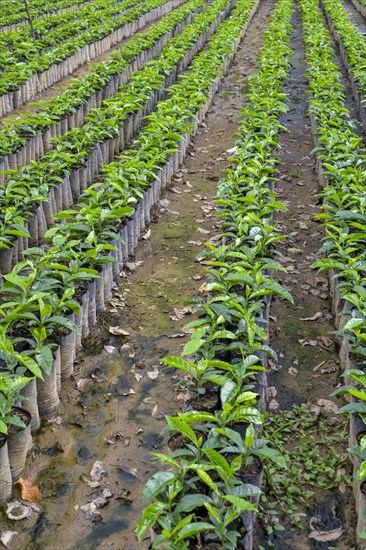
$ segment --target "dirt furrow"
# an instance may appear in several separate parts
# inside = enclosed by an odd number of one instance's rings
[[[154,220],[133,259],[122,275],[110,309],[99,318],[97,325],[85,344],[77,375],[65,384],[62,394],[62,406],[58,416],[35,437],[32,455],[23,476],[36,482],[41,491],[40,509],[18,527],[17,549],[38,550],[83,550],[109,547],[118,550],[135,550],[141,547],[136,541],[134,530],[141,511],[141,495],[143,483],[153,472],[154,466],[149,452],[164,449],[166,444],[160,433],[164,426],[164,415],[173,413],[183,406],[185,392],[175,389],[176,376],[163,370],[158,360],[166,354],[178,354],[185,339],[180,330],[190,317],[183,308],[184,301],[194,296],[201,284],[200,264],[194,260],[204,241],[214,237],[220,231],[211,200],[215,193],[216,185],[228,163],[243,103],[248,75],[255,70],[255,63],[273,2],[265,0],[256,13],[230,70],[204,124],[195,138],[186,161],[154,214]],[[90,487],[90,471],[97,460],[101,461],[106,474],[102,476],[99,487]],[[105,497],[106,505],[95,514],[91,503],[99,496]],[[111,335],[109,328],[118,326],[129,333],[124,336]],[[14,524],[1,517],[0,528],[14,530]]]

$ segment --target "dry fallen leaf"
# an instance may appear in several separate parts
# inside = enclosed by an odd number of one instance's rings
[[[152,411],[151,416],[155,416],[155,413],[156,415],[158,409],[158,405],[155,405]]]
[[[135,352],[131,344],[127,343],[125,343],[121,348],[121,350],[125,350],[130,358],[133,358],[135,356]]]
[[[320,336],[321,343],[327,348],[331,347],[333,343],[333,340],[328,336]]]
[[[297,376],[299,372],[298,369],[294,368],[295,367],[290,367],[288,370],[289,374],[294,375],[292,376]]]
[[[129,332],[125,330],[120,327],[116,326],[110,326],[109,328],[109,332],[114,335],[116,335],[129,336],[130,334]]]
[[[318,364],[313,368],[313,372],[315,372],[322,366],[323,366],[326,361],[327,360],[324,360]]]
[[[153,380],[157,378],[158,378],[159,374],[159,370],[156,368],[153,369],[155,370],[147,372],[147,376],[151,379]]]
[[[38,487],[34,485],[28,480],[24,479],[20,477],[17,483],[18,483],[21,489],[21,499],[27,501],[33,502],[39,499],[40,497],[40,492]]]
[[[337,540],[341,537],[343,533],[343,530],[340,526],[339,528],[328,531],[322,531],[314,530],[309,533],[308,537],[315,540],[319,542],[328,542]]]
[[[301,318],[298,319],[301,321],[314,321],[322,317],[322,313],[321,312],[317,312],[316,314],[311,317]]]
[[[86,474],[82,474],[80,478],[81,480],[82,481],[90,487],[92,488],[96,488],[100,486],[100,483],[97,481],[91,481]]]
[[[278,410],[279,406],[280,406],[278,402],[274,399],[273,399],[269,402],[268,406],[268,410],[273,411]]]
[[[91,480],[94,482],[99,482],[102,480],[106,473],[102,462],[98,460],[93,465],[90,474]]]
[[[107,436],[105,438],[105,442],[111,445],[115,444],[118,440],[119,440],[123,441],[125,446],[129,446],[131,438],[130,437],[125,435],[123,432],[119,431],[120,432],[113,432]]]
[[[144,234],[142,238],[145,240],[149,239],[149,238],[151,235],[151,229],[147,229],[149,230]]]
[[[137,382],[140,382],[143,377],[144,376],[136,372],[133,372],[134,375]]]
[[[318,399],[317,401],[317,405],[324,408],[326,410],[330,412],[337,413],[338,411],[338,406],[333,402],[329,400],[323,399]]]
[[[192,311],[191,307],[185,307],[181,309],[175,308],[174,309],[174,314],[169,314],[169,318],[174,321],[180,320],[184,318],[184,316],[190,313],[192,313]]]
[[[195,240],[189,240],[188,239],[187,244],[191,244],[199,246],[203,245],[202,244],[202,242],[198,240],[197,241]]]
[[[58,425],[61,425],[63,421],[62,418],[63,417],[58,416],[56,417],[54,417],[47,419],[48,424],[49,423],[54,423]]]
[[[4,547],[10,550],[13,547],[11,542],[14,536],[15,536],[19,533],[17,532],[8,530],[0,533],[0,540]]]
[[[119,469],[135,477],[140,481],[143,483],[144,483],[144,479],[137,469],[134,467],[122,464],[120,465],[116,465],[117,469]]]
[[[111,354],[115,352],[116,350],[117,349],[113,346],[104,346],[104,350],[109,354]]]

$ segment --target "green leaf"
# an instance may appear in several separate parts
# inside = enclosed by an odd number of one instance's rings
[[[189,362],[185,360],[180,357],[172,356],[167,356],[162,359],[162,362],[171,367],[176,368],[188,373],[189,374],[194,377],[196,376],[197,372],[197,370],[195,364],[191,362]]]
[[[187,438],[193,443],[197,446],[197,438],[195,432],[187,424],[182,417],[171,417],[167,416],[166,419],[169,426],[173,429],[180,433]]]
[[[176,477],[174,473],[170,472],[158,472],[151,477],[147,482],[143,490],[142,505],[145,506],[151,499],[155,497],[165,489]]]
[[[221,389],[220,395],[222,406],[224,406],[227,402],[234,389],[236,388],[236,384],[232,381],[228,380],[227,382]]]
[[[228,501],[235,505],[236,507],[242,511],[251,511],[256,509],[255,505],[249,502],[238,496],[230,495],[224,495],[224,498]]]
[[[38,378],[43,379],[42,371],[41,370],[38,362],[35,361],[30,357],[26,355],[21,354],[17,354],[17,358],[32,374]],[[52,362],[51,364],[51,370],[52,368]],[[51,356],[52,358],[52,353]]]
[[[68,318],[60,316],[53,316],[48,318],[48,323],[52,323],[63,326],[71,331],[79,334],[80,333],[80,329],[71,321]]]
[[[182,528],[178,534],[177,542],[178,541],[183,540],[183,539],[195,536],[198,533],[216,529],[216,527],[209,523],[205,522],[196,522],[188,525]]]
[[[190,512],[196,508],[200,508],[206,499],[207,501],[207,495],[199,494],[185,494],[179,501],[174,511],[178,513],[186,512],[184,513]]]
[[[201,348],[205,341],[202,339],[195,339],[187,342],[184,347],[182,352],[182,356],[188,355],[192,355],[193,354]]]
[[[166,507],[165,503],[161,502],[154,502],[147,507],[143,511],[142,517],[137,526],[137,536],[140,543],[146,531],[146,530],[154,526],[156,522],[160,515],[164,512]]]
[[[232,472],[229,464],[225,458],[220,453],[213,449],[207,448],[208,449],[204,449],[205,454],[208,456],[212,464],[217,467],[221,468],[221,469],[225,475],[226,478],[230,478],[232,476]]]

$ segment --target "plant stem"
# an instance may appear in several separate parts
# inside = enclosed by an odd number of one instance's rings
[[[33,41],[35,41],[36,40],[35,35],[32,19],[29,8],[28,1],[29,0],[23,0],[25,7],[26,13],[27,11],[27,16],[31,32]]]

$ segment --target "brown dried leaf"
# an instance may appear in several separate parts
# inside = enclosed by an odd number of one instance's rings
[[[317,405],[321,407],[322,407],[329,412],[337,413],[338,411],[338,406],[333,402],[329,400],[323,399],[318,399],[317,401]]]
[[[127,343],[125,343],[121,348],[121,350],[125,350],[130,358],[133,358],[135,356],[135,352],[131,344]]]
[[[125,330],[120,327],[116,326],[110,326],[109,328],[109,332],[114,335],[116,335],[129,336],[130,334],[129,332]]]
[[[339,539],[342,535],[343,534],[343,530],[340,526],[339,528],[333,530],[327,531],[322,531],[314,530],[309,533],[308,537],[315,540],[319,542],[326,542],[335,541]]]
[[[40,492],[38,487],[34,485],[28,480],[24,479],[20,477],[17,483],[18,483],[21,489],[21,499],[26,501],[33,502],[39,500],[40,496]]]
[[[317,312],[316,314],[311,317],[301,318],[298,319],[301,321],[314,321],[322,317],[322,312]]]
[[[328,336],[320,336],[320,339],[323,345],[327,348],[331,347],[333,344],[333,340]]]
[[[11,541],[18,533],[18,532],[8,530],[0,533],[0,540],[4,547],[8,549],[14,548]]]
[[[104,346],[104,350],[109,354],[111,354],[118,350],[113,346]]]
[[[322,366],[323,366],[326,361],[327,360],[324,360],[318,364],[313,368],[313,372],[315,372]]]

